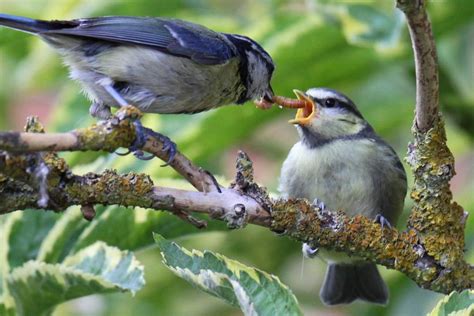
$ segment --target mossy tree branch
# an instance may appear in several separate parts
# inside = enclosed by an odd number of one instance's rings
[[[261,225],[300,241],[354,255],[405,273],[421,287],[444,293],[474,287],[474,268],[464,260],[464,229],[467,213],[452,200],[449,182],[454,173],[454,160],[447,146],[443,122],[439,114],[437,64],[433,38],[423,1],[398,0],[397,5],[406,13],[416,57],[417,87],[416,117],[413,129],[415,140],[410,147],[409,161],[415,176],[415,183],[411,196],[416,201],[405,232],[383,227],[364,216],[348,217],[343,213],[320,209],[304,200],[270,200],[266,192],[253,181],[252,164],[243,153],[238,158],[237,177],[230,189],[217,188],[212,176],[178,153],[171,165],[201,192],[197,192],[157,187],[147,175],[130,173],[122,175],[110,170],[100,174],[74,175],[63,160],[52,153],[40,154],[34,153],[70,150],[104,150],[112,152],[120,147],[130,147],[135,136],[132,120],[139,115],[133,107],[122,108],[114,118],[91,127],[63,134],[39,134],[40,128],[28,133],[0,133],[0,169],[0,214],[27,208],[40,208],[61,211],[72,205],[82,205],[88,210],[93,204],[136,206],[159,210],[168,210],[178,214],[191,211],[208,213],[211,217],[226,220],[230,227],[243,227],[247,222]],[[160,150],[164,147],[157,139],[149,138],[144,149],[166,161],[168,157]],[[49,170],[42,184],[30,167],[42,160]],[[42,186],[47,188],[49,198],[45,206],[38,206]]]
[[[35,132],[31,132],[34,122],[27,122],[27,132],[23,133],[9,132],[0,132],[0,150],[4,150],[12,153],[25,153],[49,151],[102,151],[113,152],[122,147],[126,148],[130,148],[135,138],[135,128],[132,120],[140,118],[141,114],[136,108],[129,106],[120,109],[115,116],[110,119],[91,126],[87,128],[75,130],[68,133],[54,133],[42,134]],[[209,192],[217,189],[214,179],[209,173],[201,168],[197,167],[186,157],[179,152],[177,152],[174,159],[168,164],[174,169],[197,189],[202,192]],[[164,161],[168,161],[169,157],[167,152],[163,150],[163,143],[153,137],[148,137],[143,150],[156,156]]]
[[[0,152],[0,201],[0,215],[19,209],[40,208],[61,212],[71,205],[82,205],[87,209],[96,204],[141,207],[158,210],[166,210],[174,213],[193,212],[207,213],[213,218],[226,221],[231,228],[243,227],[247,223],[258,224],[301,241],[322,247],[345,252],[403,272],[422,287],[445,293],[474,286],[474,269],[459,257],[455,263],[455,269],[447,268],[442,260],[448,253],[435,252],[436,257],[430,254],[427,242],[421,239],[415,227],[403,232],[386,228],[362,216],[351,218],[340,212],[324,211],[304,200],[271,200],[265,191],[254,182],[252,163],[244,153],[240,153],[237,162],[237,176],[230,188],[221,188],[221,192],[214,191],[205,193],[154,186],[150,177],[144,174],[129,173],[121,175],[109,170],[101,174],[88,173],[82,176],[73,174],[63,159],[50,152],[42,155],[41,159],[49,169],[45,185],[49,198],[47,204],[42,207],[37,206],[41,196],[37,174],[30,169],[38,162],[38,153],[17,153],[21,151],[28,151],[29,140],[35,140],[35,149],[39,149],[41,143],[50,148],[51,134],[38,134],[34,137],[29,133],[8,133],[8,140],[0,134],[0,138],[12,148],[13,142],[22,141],[16,153]],[[82,143],[85,148],[89,148],[88,141],[95,143],[96,125],[87,128],[62,135],[54,135],[53,139],[65,140],[69,144],[77,144],[66,139],[72,135],[78,139],[88,139]],[[115,150],[119,143],[111,144],[117,139],[104,134],[114,135],[125,126],[134,126],[124,121],[98,133],[98,142],[105,140],[107,150]],[[58,144],[55,148],[74,148],[78,145]],[[191,163],[190,169],[200,170]],[[82,137],[83,132],[89,137]]]
[[[407,160],[411,167],[414,174],[414,185],[411,192],[411,197],[415,202],[408,221],[408,228],[417,232],[417,236],[425,247],[428,256],[434,258],[443,268],[436,277],[436,283],[450,282],[445,279],[447,274],[460,273],[459,280],[463,278],[472,289],[474,282],[474,273],[473,268],[468,266],[463,259],[465,247],[464,236],[465,225],[468,214],[462,207],[452,200],[452,195],[449,182],[455,174],[454,163],[454,158],[446,143],[446,135],[443,120],[439,110],[439,82],[437,53],[431,25],[426,10],[426,0],[397,0],[397,7],[403,11],[406,16],[413,48],[416,73],[416,114],[412,130],[414,137],[414,142],[410,144]]]

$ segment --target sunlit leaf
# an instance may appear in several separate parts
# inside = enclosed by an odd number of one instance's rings
[[[449,295],[440,300],[429,316],[468,316],[474,314],[474,290],[465,290],[461,292],[453,292]]]
[[[12,269],[21,265],[25,262],[36,258],[40,245],[60,215],[52,212],[47,212],[39,210],[25,210],[27,211],[18,212],[10,215],[5,225],[1,236],[3,245],[0,250],[0,258],[3,262],[5,271],[10,271]]]
[[[54,306],[68,300],[92,294],[122,291],[128,291],[134,293],[144,286],[143,268],[130,252],[123,251],[100,242],[97,243],[66,259],[63,264],[48,264],[36,261],[30,261],[12,271],[7,280],[8,287],[15,300],[18,315],[47,315]]]
[[[221,255],[207,251],[203,253],[196,250],[190,251],[183,248],[157,234],[153,235],[161,251],[164,264],[180,277],[208,293],[220,298],[233,305],[240,307],[244,315],[302,315],[295,296],[287,286],[281,283],[277,277],[257,269],[245,265],[237,261],[229,259]]]

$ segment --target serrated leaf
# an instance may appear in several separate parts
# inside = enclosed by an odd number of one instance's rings
[[[161,251],[164,264],[176,274],[204,291],[222,299],[234,306],[239,306],[245,315],[302,315],[296,298],[288,287],[282,283],[277,277],[257,269],[246,266],[239,262],[208,251],[200,252],[196,250],[189,251],[155,233],[154,238]]]
[[[474,290],[465,290],[461,292],[453,292],[449,295],[440,300],[429,316],[469,316],[474,314]]]
[[[68,300],[97,293],[107,293],[121,291],[129,291],[133,294],[144,286],[143,267],[130,252],[111,247],[102,242],[98,242],[91,246],[66,259],[63,264],[49,264],[37,261],[30,261],[15,269],[7,278],[7,285],[11,294],[15,300],[18,315],[48,315],[54,306]]]

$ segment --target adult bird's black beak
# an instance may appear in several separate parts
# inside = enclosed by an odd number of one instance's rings
[[[265,93],[263,97],[264,100],[268,102],[273,103],[274,92],[271,86],[269,86],[267,91]]]
[[[273,106],[274,102],[274,94],[273,90],[271,86],[269,86],[267,90],[264,93],[260,100],[255,100],[254,102],[257,107],[261,109],[269,109]]]

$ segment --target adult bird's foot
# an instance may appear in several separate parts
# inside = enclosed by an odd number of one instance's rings
[[[121,108],[116,114],[119,120],[122,120],[126,118],[132,120],[134,125],[136,138],[128,152],[124,153],[116,153],[119,155],[126,155],[133,152],[136,157],[142,160],[150,160],[155,157],[154,155],[146,156],[142,150],[141,150],[146,143],[149,137],[153,137],[163,144],[162,151],[166,153],[168,157],[167,162],[163,166],[167,166],[175,157],[177,151],[175,143],[170,140],[167,136],[163,135],[143,126],[140,121],[142,115],[141,111],[137,108],[128,104],[128,103],[113,86],[114,82],[111,78],[105,77],[98,82],[104,89],[117,103]],[[98,110],[100,106],[96,105],[91,108],[93,110]]]
[[[392,226],[388,220],[382,215],[381,214],[377,214],[374,220],[374,222],[379,223],[383,230],[386,226],[387,227],[390,229],[392,228]]]
[[[150,160],[154,158],[154,155],[145,156],[144,152],[141,150],[146,143],[148,137],[152,137],[158,140],[163,144],[162,151],[166,153],[169,158],[163,166],[169,165],[174,158],[177,152],[177,147],[175,143],[171,139],[164,135],[143,126],[139,120],[135,120],[133,123],[135,127],[136,138],[129,150],[134,153],[134,156],[142,160]]]
[[[155,139],[162,144],[162,150],[166,155],[168,157],[166,163],[162,166],[167,166],[174,158],[177,152],[177,147],[175,143],[171,141],[168,137],[143,126],[140,120],[141,116],[140,110],[132,106],[128,105],[121,108],[116,114],[118,121],[121,121],[127,119],[131,121],[135,129],[135,139],[128,151],[123,153],[115,152],[117,155],[124,156],[133,153],[136,158],[143,160],[151,160],[156,156],[152,154],[146,156],[142,149],[147,142],[149,137]]]

